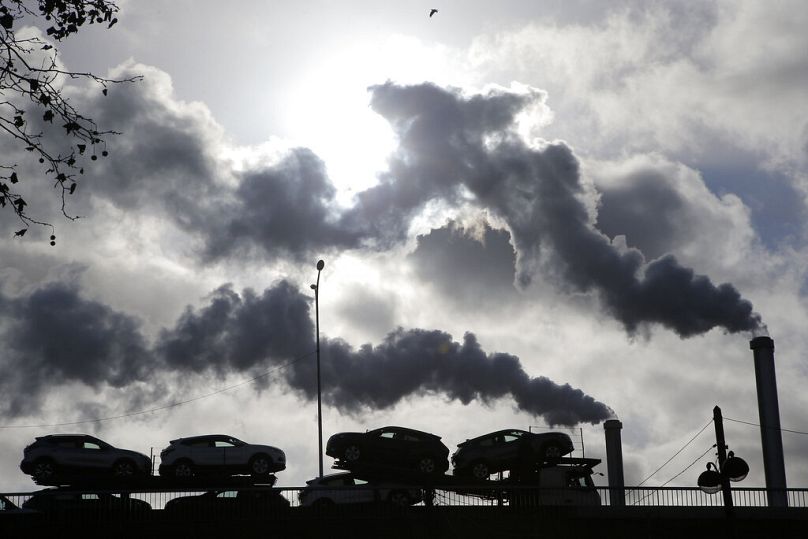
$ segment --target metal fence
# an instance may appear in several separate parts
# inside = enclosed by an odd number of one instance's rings
[[[606,487],[553,489],[517,486],[491,486],[469,487],[445,486],[412,486],[385,488],[363,485],[354,487],[306,488],[231,487],[217,488],[190,488],[186,490],[132,489],[113,489],[107,490],[51,488],[32,493],[9,493],[0,495],[0,513],[30,509],[45,512],[67,512],[74,511],[123,513],[128,514],[151,510],[181,513],[186,512],[210,513],[225,512],[246,516],[253,512],[282,511],[301,508],[336,511],[340,508],[421,506],[454,507],[466,506],[487,507],[623,506],[628,507],[720,507],[724,504],[722,494],[706,494],[697,488],[675,487],[627,487],[620,489]],[[768,492],[762,488],[733,488],[732,497],[735,507],[768,507]],[[794,508],[808,508],[808,489],[786,489],[788,506]],[[625,503],[614,503],[621,494]]]

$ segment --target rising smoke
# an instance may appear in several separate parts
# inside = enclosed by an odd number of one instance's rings
[[[259,295],[249,289],[238,295],[229,285],[213,291],[207,305],[197,310],[187,309],[172,328],[164,328],[154,346],[147,347],[134,319],[98,303],[82,299],[77,289],[53,284],[22,298],[0,298],[0,328],[5,328],[1,335],[12,352],[11,357],[0,363],[0,388],[5,396],[0,412],[9,416],[32,414],[55,383],[79,382],[97,388],[105,384],[120,386],[170,373],[227,374],[234,372],[254,373],[275,368],[285,383],[308,399],[316,398],[313,328],[310,309],[311,299],[283,280]],[[398,329],[377,346],[365,345],[356,350],[339,339],[322,340],[324,400],[343,412],[357,414],[367,410],[391,407],[409,396],[435,394],[467,404],[475,400],[489,403],[510,397],[519,408],[552,424],[569,425],[584,422],[596,423],[613,415],[609,407],[567,384],[560,385],[544,377],[531,378],[523,369],[518,357],[503,353],[485,354],[472,333],[465,334],[462,343],[453,341],[450,334],[438,331]],[[274,376],[257,379],[258,386],[270,384]]]

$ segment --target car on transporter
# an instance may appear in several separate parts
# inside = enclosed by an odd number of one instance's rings
[[[357,472],[382,471],[412,473],[426,477],[434,477],[442,475],[449,467],[448,456],[450,451],[441,441],[439,436],[409,428],[394,426],[388,426],[361,433],[356,432],[336,433],[328,439],[325,453],[336,460],[334,468],[341,468]]]
[[[355,477],[352,473],[340,472],[308,480],[305,487],[298,494],[300,505],[304,507],[328,507],[336,505],[342,505],[387,503],[396,506],[403,507],[430,501],[424,490],[387,481],[368,481]]]
[[[115,447],[104,441],[86,434],[55,434],[35,438],[33,443],[25,447],[23,459],[19,465],[22,472],[32,476],[35,482],[47,485],[75,479],[85,480],[104,476],[122,480],[151,474],[152,466],[150,457],[138,452]]]
[[[505,429],[476,437],[459,444],[458,449],[451,457],[455,476],[469,476],[478,480],[486,480],[491,474],[508,470],[514,472],[524,471],[525,467],[531,470],[544,463],[557,463],[563,456],[572,452],[574,448],[571,438],[567,434],[558,432],[534,433],[518,429]]]
[[[260,477],[267,477],[271,474],[286,469],[286,457],[284,452],[277,447],[247,443],[229,435],[215,434],[180,438],[170,441],[170,445],[161,451],[160,458],[159,474],[177,479],[189,479],[195,476],[226,476],[244,474]]]

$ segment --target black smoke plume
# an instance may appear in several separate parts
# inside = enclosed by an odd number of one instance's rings
[[[45,395],[66,383],[77,382],[95,388],[107,386],[122,387],[133,382],[156,380],[167,374],[255,374],[274,369],[289,386],[307,398],[315,398],[314,329],[310,313],[311,299],[285,280],[259,294],[247,289],[240,295],[227,285],[216,289],[203,309],[187,309],[172,328],[164,329],[153,346],[145,345],[137,320],[101,304],[83,299],[76,288],[51,284],[24,297],[8,298],[0,294],[0,334],[7,347],[0,359],[0,388],[5,396],[0,412],[11,417],[35,413]],[[326,402],[347,413],[391,407],[411,395],[435,394],[467,404],[475,400],[490,403],[499,399],[511,399],[519,408],[552,424],[596,423],[613,415],[607,406],[567,384],[560,385],[544,377],[531,378],[523,369],[518,357],[503,353],[485,354],[471,332],[458,344],[447,332],[398,329],[377,346],[365,345],[356,350],[338,338],[322,340],[323,382]],[[258,378],[258,386],[270,384],[276,377]]]

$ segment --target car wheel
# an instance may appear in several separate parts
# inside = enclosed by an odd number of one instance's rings
[[[112,468],[112,472],[113,476],[121,478],[127,478],[132,477],[137,474],[137,469],[135,463],[130,460],[120,460],[115,463]]]
[[[410,497],[407,492],[399,490],[395,490],[390,493],[388,497],[388,501],[393,505],[399,507],[409,507],[411,504]]]
[[[348,446],[345,450],[343,455],[345,460],[349,462],[354,462],[358,461],[361,457],[361,450],[359,446],[353,444]]]
[[[432,475],[438,473],[438,469],[437,464],[435,458],[429,455],[421,457],[418,461],[417,466],[420,473],[427,475]]]
[[[472,464],[471,469],[471,474],[474,479],[481,480],[487,480],[489,477],[491,472],[489,467],[487,463],[483,461],[479,461]]]
[[[249,467],[252,475],[261,476],[269,474],[271,466],[271,460],[265,455],[257,455],[251,459]]]
[[[180,479],[186,479],[190,478],[194,476],[194,469],[193,465],[190,461],[184,460],[179,462],[175,465],[173,474],[175,478]]]
[[[41,458],[34,462],[32,476],[38,480],[49,480],[56,474],[57,470],[56,464],[53,460],[46,458]]]

